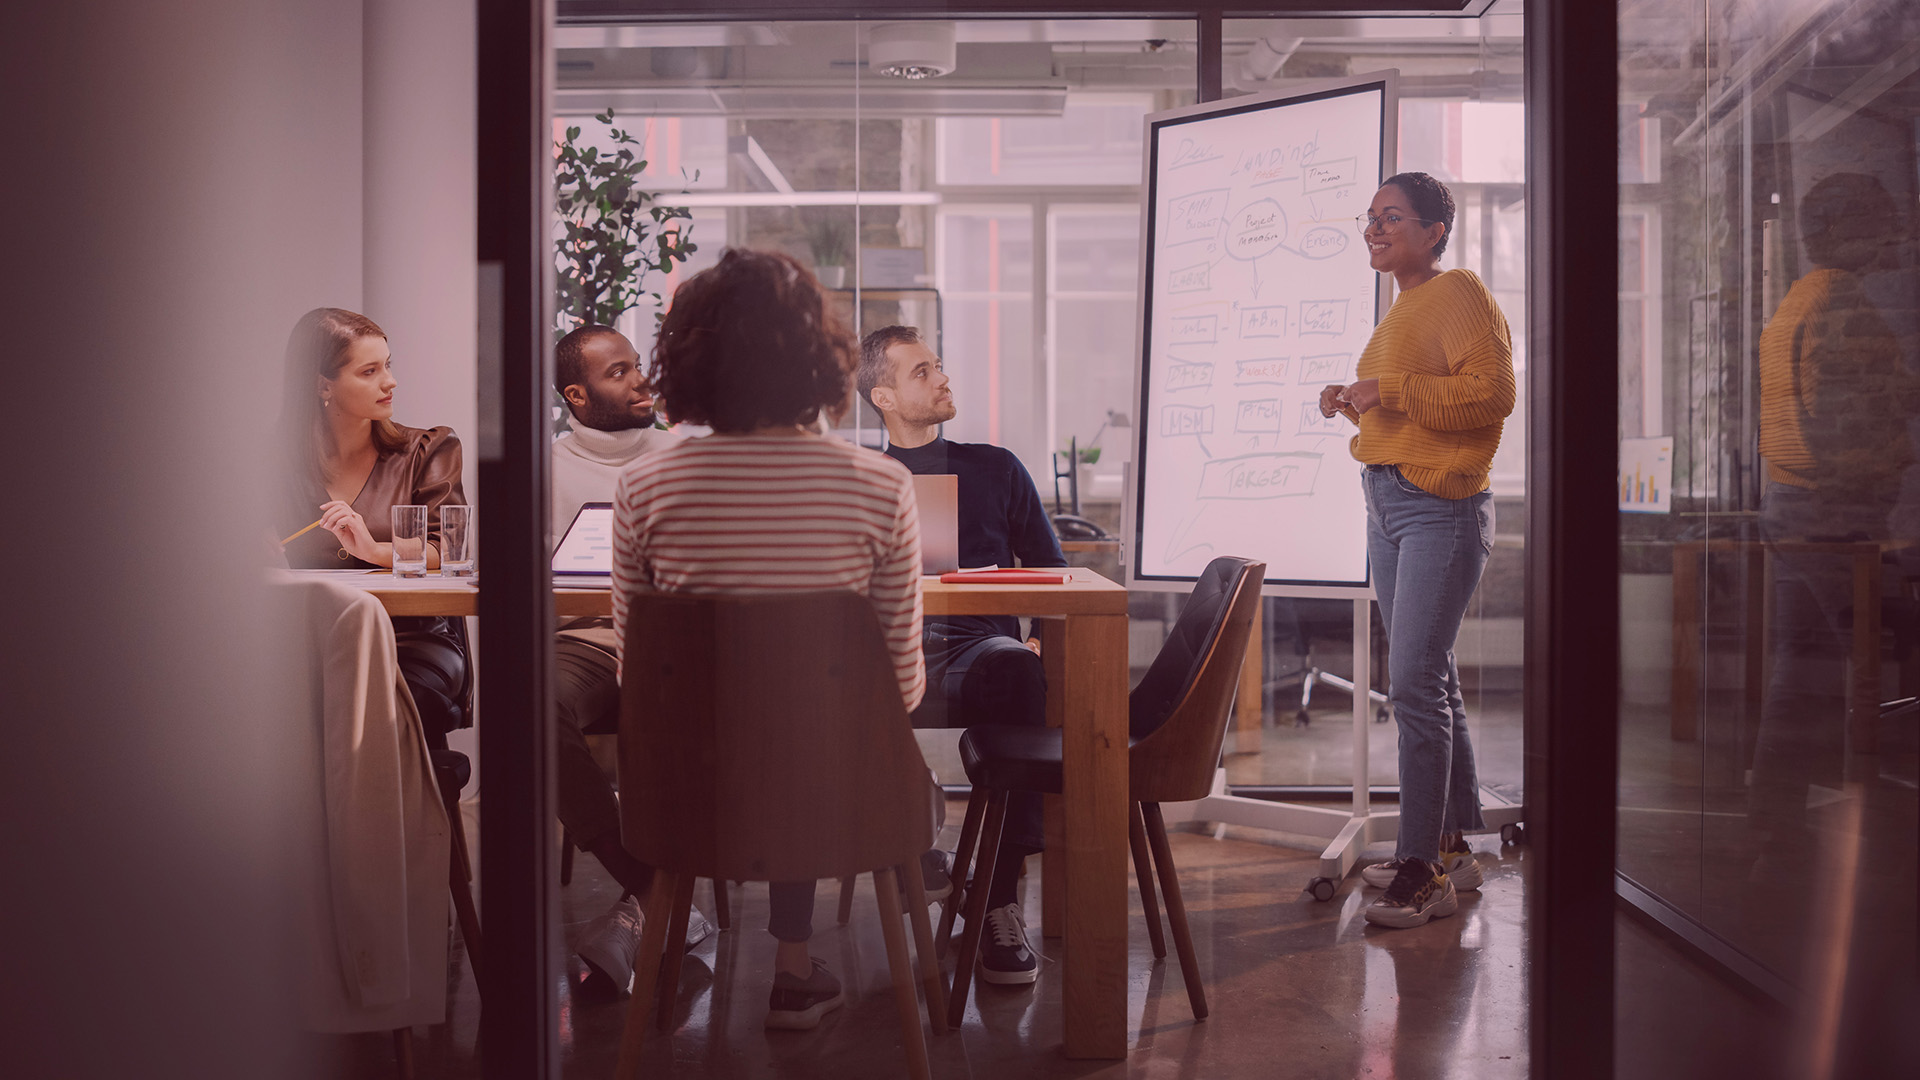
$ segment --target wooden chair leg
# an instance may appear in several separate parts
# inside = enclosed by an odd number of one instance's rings
[[[616,1080],[640,1080],[640,1057],[648,1031],[653,1022],[653,1014],[673,901],[679,890],[679,875],[663,870],[657,874],[647,906],[647,912],[636,962],[635,979],[623,1028],[616,1070]]]
[[[414,1080],[416,1075],[414,1057],[413,1033],[411,1027],[393,1029],[392,1033],[397,1069],[401,1080]]]
[[[660,1032],[672,1031],[672,1022],[683,958],[686,951],[685,944],[695,878],[691,874],[678,877],[672,899],[671,917],[667,927],[663,951],[664,965],[664,990],[659,1003],[657,1023]]]
[[[927,1049],[921,1027],[913,975],[907,952],[907,944],[901,921],[900,884],[894,869],[884,867],[874,871],[873,875],[882,928],[909,1067],[909,1075],[916,1080],[930,1080],[930,1068]],[[924,893],[922,889],[922,914],[924,918]]]
[[[457,795],[443,790],[443,800],[448,816],[451,835],[449,886],[462,936],[477,986],[481,983],[482,957],[482,940],[480,926],[471,890],[472,877],[464,828]]]
[[[561,843],[561,857],[559,882],[562,887],[570,885],[573,873],[575,849],[570,832],[563,828]]]
[[[991,855],[983,854],[974,872],[974,884],[967,897],[966,924],[959,951],[948,1001],[948,1024],[956,1030],[962,1027],[967,996],[977,958],[995,861]],[[980,848],[983,853],[997,852],[1006,814],[1008,792],[994,789],[989,794]]]
[[[841,879],[841,888],[839,898],[837,916],[838,924],[844,926],[850,923],[856,878],[852,875]]]
[[[1129,842],[1143,907],[1143,912],[1155,959],[1164,959],[1166,955],[1165,943],[1160,921],[1153,880],[1153,874],[1140,804],[1134,801],[1130,804],[1129,829]]]
[[[730,897],[726,881],[718,878],[712,880],[716,924],[719,930],[726,931],[730,929],[731,918],[730,911]]]
[[[1207,1018],[1208,1009],[1163,819],[1158,803],[1142,802],[1141,807],[1156,869],[1191,1006],[1196,1020]]]
[[[935,1035],[947,1034],[945,991],[939,963],[934,951],[925,885],[917,862],[896,868],[896,872],[905,888],[909,919],[914,935],[914,953],[919,967],[928,1018]]]
[[[942,912],[935,938],[937,954],[943,956],[949,948],[952,927],[962,899],[962,890],[967,882],[987,804],[986,791],[976,789],[969,797],[952,874],[953,891],[942,905]]]

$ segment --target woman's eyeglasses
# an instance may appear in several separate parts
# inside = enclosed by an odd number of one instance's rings
[[[1379,216],[1364,214],[1356,216],[1354,222],[1363,235],[1375,229],[1384,230],[1397,227],[1404,221],[1413,221],[1423,226],[1433,224],[1430,219],[1404,218],[1397,214],[1391,213]]]

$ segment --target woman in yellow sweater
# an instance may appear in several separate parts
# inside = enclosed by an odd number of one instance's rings
[[[1479,277],[1464,268],[1442,272],[1439,266],[1455,217],[1454,202],[1446,186],[1425,173],[1403,173],[1387,179],[1360,223],[1374,270],[1393,275],[1400,295],[1377,327],[1357,366],[1358,382],[1322,390],[1322,414],[1342,413],[1359,426],[1350,450],[1363,464],[1371,574],[1388,636],[1390,695],[1399,727],[1400,819],[1395,860],[1362,871],[1366,881],[1387,891],[1364,911],[1369,922],[1392,927],[1414,927],[1457,909],[1456,892],[1477,889],[1483,877],[1462,832],[1482,828],[1475,768],[1453,648],[1464,613],[1492,548],[1494,528],[1489,481],[1492,459],[1515,398],[1510,336],[1505,318]]]

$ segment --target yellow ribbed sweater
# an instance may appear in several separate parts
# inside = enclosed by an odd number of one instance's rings
[[[1376,328],[1356,367],[1358,379],[1379,378],[1382,404],[1362,416],[1346,412],[1360,427],[1350,446],[1353,456],[1363,463],[1397,465],[1408,481],[1431,493],[1449,499],[1466,498],[1486,490],[1504,421],[1514,408],[1516,391],[1509,326],[1487,288],[1473,272],[1455,268],[1400,294]]]

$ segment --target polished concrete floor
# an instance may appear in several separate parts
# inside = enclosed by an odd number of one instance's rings
[[[1187,825],[1171,837],[1212,1015],[1195,1023],[1176,959],[1153,960],[1133,892],[1127,1059],[1113,1062],[1068,1061],[1060,1046],[1062,941],[1037,942],[1047,958],[1034,988],[985,987],[972,998],[963,1030],[928,1040],[936,1078],[1165,1077],[1250,1077],[1507,1078],[1527,1074],[1523,894],[1526,848],[1502,848],[1492,836],[1476,839],[1488,879],[1480,895],[1465,894],[1458,914],[1415,930],[1385,931],[1366,925],[1359,910],[1372,895],[1352,876],[1332,902],[1316,903],[1300,891],[1318,865],[1313,854],[1278,846],[1270,834],[1233,828],[1210,831]],[[773,1033],[762,1028],[774,946],[765,931],[766,887],[750,885],[733,889],[734,928],[697,946],[683,967],[676,1031],[649,1043],[646,1074],[651,1077],[890,1077],[904,1074],[903,1049],[870,882],[862,878],[850,927],[835,926],[836,884],[820,885],[814,947],[849,988],[849,1003],[812,1033]],[[561,992],[561,1034],[566,1076],[603,1078],[612,1072],[626,999],[591,994],[574,959]],[[421,1077],[475,1077],[478,1014],[472,982],[457,952],[451,1023],[415,1032]],[[591,859],[583,856],[561,898],[567,939],[616,899],[617,890]],[[394,1076],[390,1039],[383,1035],[337,1041],[338,1076]],[[1028,914],[1037,918],[1037,859],[1028,883]],[[950,812],[949,844],[956,840],[961,803]],[[695,897],[711,909],[704,882]]]

